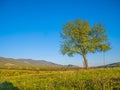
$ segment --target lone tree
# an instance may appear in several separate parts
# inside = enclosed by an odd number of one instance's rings
[[[88,66],[88,62],[86,58],[86,55],[89,53],[94,53],[103,51],[104,52],[110,49],[110,45],[108,41],[107,36],[105,34],[106,30],[104,28],[102,24],[96,24],[92,27],[90,27],[89,23],[87,21],[75,20],[74,22],[70,22],[66,23],[63,27],[63,30],[61,34],[61,39],[62,37],[63,41],[61,45],[61,51],[63,55],[67,54],[69,56],[73,56],[75,54],[79,54],[83,56],[84,60],[85,67],[87,70]]]

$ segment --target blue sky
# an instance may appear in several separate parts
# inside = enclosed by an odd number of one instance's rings
[[[82,56],[78,55],[71,57],[61,55],[60,50],[60,41],[61,43],[60,32],[62,31],[62,27],[66,22],[73,21],[76,19],[86,20],[90,22],[91,25],[96,24],[94,23],[102,22],[107,32],[108,37],[111,44],[112,49],[109,51],[105,53],[105,57],[106,63],[109,63],[116,62],[120,61],[120,47],[119,49],[120,43],[120,1],[118,0],[0,0],[0,51],[0,55],[1,57],[22,58],[29,58],[39,60],[47,60],[55,63],[62,64],[72,64],[82,66],[83,64],[83,60]],[[88,54],[87,58],[90,66],[102,65],[104,63],[103,60],[103,53],[98,53],[94,54]]]

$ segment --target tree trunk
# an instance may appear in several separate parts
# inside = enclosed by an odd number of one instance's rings
[[[84,54],[82,55],[84,59],[85,69],[88,69],[88,62],[86,58],[86,55]]]

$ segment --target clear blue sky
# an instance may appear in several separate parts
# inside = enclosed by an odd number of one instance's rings
[[[105,57],[106,63],[116,62],[120,61],[120,0],[0,0],[0,55],[1,57],[22,58],[29,58],[39,60],[47,60],[55,63],[62,64],[72,64],[82,66],[83,64],[83,59],[81,56],[77,55],[71,58],[71,57],[66,56],[62,56],[60,52],[60,41],[61,41],[59,33],[62,31],[62,26],[67,22],[72,21],[76,19],[80,19],[89,21],[91,25],[96,24],[94,23],[102,22],[104,25],[107,32],[108,37],[111,44],[112,49],[109,51],[105,53]],[[99,65],[103,64],[103,53],[99,53],[95,54],[88,54],[87,58],[90,65],[90,66]]]

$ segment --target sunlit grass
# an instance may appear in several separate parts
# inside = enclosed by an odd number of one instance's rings
[[[120,88],[120,68],[104,68],[102,69],[92,69],[86,70],[82,69],[78,70],[64,71],[40,71],[22,70],[0,70],[0,83],[2,84],[4,82],[10,82],[16,87],[20,90],[113,90],[113,88]],[[0,90],[2,90],[1,88]],[[10,90],[12,90],[11,88]]]

